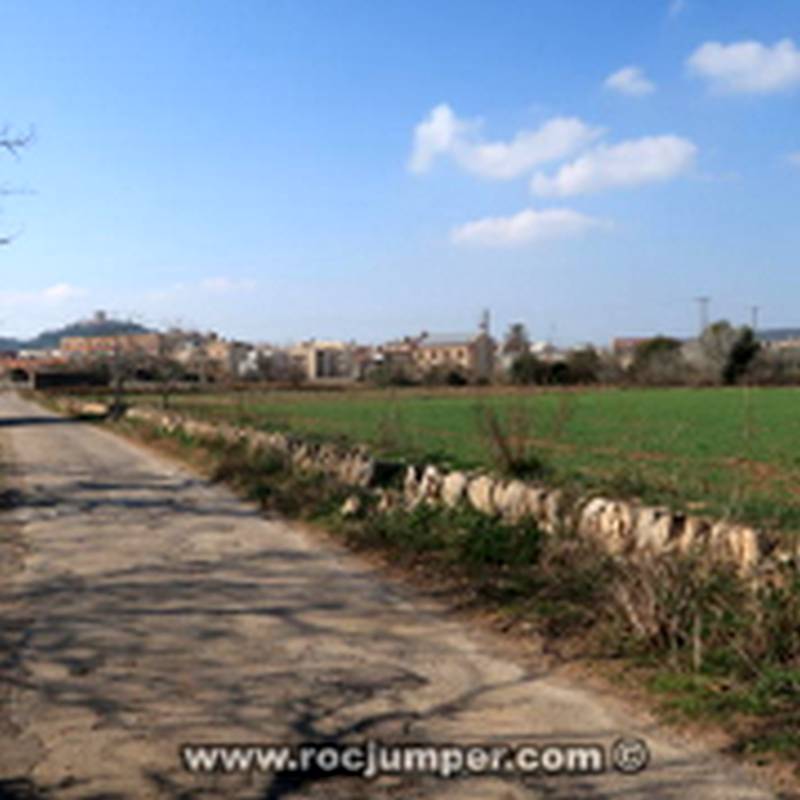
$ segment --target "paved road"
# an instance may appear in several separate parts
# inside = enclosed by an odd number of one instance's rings
[[[267,520],[225,491],[110,433],[54,416],[10,394],[0,395],[0,442],[8,468],[24,494],[17,515],[26,551],[20,571],[2,578],[0,612],[4,640],[18,639],[21,663],[6,659],[0,674],[11,714],[0,727],[0,797],[104,798],[404,798],[564,798],[763,800],[773,795],[752,785],[739,769],[701,750],[675,744],[647,718],[635,718],[616,701],[581,689],[531,664],[514,663],[487,633],[479,634],[425,600],[382,579],[361,560],[282,521]],[[653,751],[651,767],[635,777],[611,773],[597,778],[479,778],[446,780],[417,776],[385,778],[369,783],[344,777],[189,775],[177,758],[180,743],[344,741],[375,737],[385,741],[448,742],[612,742],[622,733],[646,737]]]

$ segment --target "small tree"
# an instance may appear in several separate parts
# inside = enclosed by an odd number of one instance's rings
[[[153,351],[136,340],[135,336],[120,334],[111,337],[112,345],[109,351],[88,357],[87,364],[106,376],[112,393],[112,401],[110,411],[113,418],[123,415],[126,405],[126,390],[130,381],[137,379],[153,378],[156,362]]]
[[[637,345],[629,371],[629,375],[635,382],[653,385],[667,385],[685,382],[687,366],[682,356],[682,341],[673,338],[659,335]]]
[[[508,355],[517,355],[528,352],[530,348],[530,339],[525,325],[521,323],[514,323],[510,325],[503,342],[502,353]]]
[[[601,369],[601,359],[595,348],[589,346],[573,350],[567,356],[566,361],[566,365],[568,369],[568,379],[570,383],[584,384],[597,382]]]
[[[718,370],[721,376],[730,354],[739,335],[737,329],[726,320],[720,320],[708,326],[702,333],[700,337],[700,344],[702,352],[711,365]]]
[[[158,383],[160,391],[162,408],[166,410],[170,407],[171,396],[175,391],[181,379],[185,377],[185,367],[176,359],[176,351],[182,340],[183,336],[180,331],[170,331],[159,337],[158,352],[152,363],[154,378]]]
[[[213,365],[207,351],[205,342],[201,341],[196,341],[192,344],[187,356],[187,370],[192,373],[203,387],[213,379]]]
[[[416,382],[408,367],[402,364],[394,364],[390,361],[372,366],[366,374],[366,380],[372,384],[379,387],[398,386],[410,386],[415,384]]]
[[[723,381],[727,384],[735,384],[747,373],[760,350],[760,344],[756,339],[753,330],[748,327],[742,327],[729,352],[723,370]]]
[[[759,345],[759,350],[748,366],[746,374],[748,381],[757,385],[800,385],[800,351],[794,348],[784,349],[773,349]]]
[[[534,355],[529,352],[521,352],[514,360],[511,366],[510,375],[512,383],[519,385],[537,384],[546,382],[548,374],[548,366]]]
[[[120,336],[114,338],[113,350],[101,361],[108,371],[112,393],[112,403],[110,411],[112,418],[117,418],[124,413],[126,406],[126,387],[129,381],[134,378],[141,369],[146,366],[146,360],[143,353],[137,349],[124,344]]]
[[[422,384],[430,386],[463,386],[468,384],[469,380],[462,370],[455,366],[443,364],[432,367],[425,371],[422,377]]]
[[[746,327],[736,328],[724,319],[707,326],[697,341],[686,345],[683,352],[696,369],[701,378],[710,383],[734,383],[744,375],[757,354],[760,347],[752,331]]]

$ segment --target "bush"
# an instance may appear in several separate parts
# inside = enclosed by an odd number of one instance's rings
[[[365,527],[351,532],[351,538],[357,539],[360,543],[384,546],[389,546],[404,554],[415,553],[424,554],[442,550],[445,545],[445,529],[441,524],[442,514],[440,509],[425,504],[421,504],[411,511],[396,509],[384,514],[377,514],[370,517]]]
[[[480,404],[477,408],[479,431],[491,455],[495,469],[505,475],[513,477],[542,477],[549,472],[547,465],[535,451],[532,444],[532,412],[530,407],[521,403],[505,410],[502,417],[494,407]]]
[[[633,360],[628,370],[628,375],[630,379],[637,383],[648,385],[675,385],[686,382],[688,367],[682,355],[682,341],[664,336],[657,336],[639,344],[636,348]]]
[[[736,656],[734,643],[739,640],[748,623],[746,614],[740,613],[747,607],[747,591],[732,567],[706,564],[696,558],[672,553],[640,560],[627,569],[618,571],[614,582],[611,620],[621,642],[630,644],[632,652],[647,655],[666,655],[672,668],[688,668],[697,672],[708,666],[723,652]]]
[[[466,386],[469,382],[468,377],[459,369],[455,367],[437,366],[429,369],[425,372],[422,378],[422,383],[427,386]]]
[[[785,565],[758,589],[743,580],[731,566],[710,563],[694,554],[614,559],[596,542],[569,531],[543,536],[530,518],[511,524],[466,508],[450,509],[422,503],[414,508],[376,513],[373,500],[365,493],[359,516],[344,518],[338,513],[345,498],[355,492],[322,474],[297,470],[286,456],[276,450],[248,450],[244,444],[204,443],[164,431],[154,434],[186,448],[199,448],[216,459],[215,478],[233,483],[269,509],[293,516],[323,518],[361,546],[380,548],[397,560],[409,562],[422,569],[428,578],[455,578],[459,591],[530,622],[550,639],[566,641],[578,652],[632,658],[648,666],[652,687],[668,696],[668,707],[700,717],[735,715],[744,732],[736,746],[749,751],[776,750],[800,757],[800,578],[796,565]],[[526,451],[528,437],[515,438],[531,424],[528,416],[515,425],[500,420],[494,410],[482,409],[505,460],[514,465]]]
[[[416,385],[418,382],[407,368],[402,365],[382,364],[370,369],[366,376],[366,380],[373,385],[382,388],[390,387],[394,386],[399,387]]]
[[[459,534],[455,541],[455,549],[456,559],[472,572],[479,574],[487,568],[504,568],[529,570],[538,561],[541,545],[541,535],[538,529],[530,520],[514,524],[509,524],[468,509],[463,509],[452,517]]]
[[[568,355],[565,363],[567,368],[566,382],[573,384],[590,384],[598,381],[602,368],[602,361],[596,350],[591,346],[571,351]]]
[[[212,478],[232,484],[264,508],[284,515],[310,518],[327,515],[338,509],[352,491],[333,482],[321,473],[295,469],[289,458],[283,452],[267,448],[249,452],[245,444],[224,446],[218,454]]]
[[[519,385],[543,384],[548,382],[549,373],[549,369],[548,365],[541,361],[535,356],[528,351],[517,356],[512,363],[510,371],[510,376],[512,383]]]
[[[606,618],[616,566],[612,558],[594,541],[574,534],[566,533],[554,536],[544,538],[536,570],[528,587],[529,603],[541,630],[549,637],[556,639],[578,635],[584,637],[594,630],[599,630]],[[589,640],[583,637],[582,643],[587,646]]]
[[[571,385],[596,383],[604,372],[602,360],[598,353],[590,347],[570,351],[565,360],[545,362],[528,352],[518,355],[512,363],[510,370],[510,381],[518,385]]]
[[[754,332],[748,327],[744,327],[740,331],[727,357],[722,375],[724,383],[731,385],[736,383],[747,374],[752,362],[760,351],[760,344],[755,338]]]

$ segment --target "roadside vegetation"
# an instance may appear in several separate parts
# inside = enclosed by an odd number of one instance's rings
[[[266,511],[322,525],[356,549],[373,552],[426,587],[434,586],[461,607],[493,611],[503,628],[540,638],[551,654],[603,664],[619,679],[650,689],[665,713],[675,719],[724,724],[735,752],[765,764],[778,756],[782,763],[800,763],[800,576],[790,567],[756,591],[729,568],[707,563],[694,554],[618,562],[589,541],[568,531],[544,535],[530,519],[513,524],[463,508],[452,510],[426,504],[380,512],[369,495],[360,496],[349,514],[342,511],[354,492],[319,473],[297,470],[282,453],[212,440],[197,440],[181,432],[170,433],[139,423],[124,421],[114,424],[131,434],[201,467],[215,480],[227,482]]]
[[[634,348],[614,354],[587,347],[563,353],[533,345],[523,324],[511,324],[499,348],[497,379],[506,385],[465,385],[468,378],[440,380],[442,369],[426,377],[408,372],[408,363],[383,359],[367,370],[360,385],[276,389],[267,384],[231,384],[193,363],[181,366],[174,358],[176,342],[162,335],[162,353],[144,360],[135,353],[121,352],[106,362],[114,408],[122,409],[126,402],[143,402],[210,421],[295,433],[311,439],[336,439],[366,445],[379,455],[462,468],[491,468],[510,475],[540,478],[578,492],[591,491],[753,524],[778,531],[800,533],[800,460],[795,443],[800,439],[800,420],[795,409],[800,392],[800,355],[792,349],[764,346],[749,328],[721,320],[708,325],[698,338],[684,341],[664,336],[631,342]],[[150,394],[131,394],[131,385],[152,387]],[[274,380],[277,373],[264,364],[263,378]],[[187,369],[198,382],[185,383]]]
[[[487,467],[542,476],[550,483],[622,497],[638,496],[645,501],[747,522],[786,532],[800,531],[800,456],[796,445],[800,439],[799,390],[794,388],[741,387],[696,389],[519,389],[473,388],[426,390],[240,391],[175,394],[170,407],[197,418],[292,432],[308,437],[364,443],[382,455],[442,463],[455,467]],[[499,427],[509,431],[513,452],[499,453],[491,429]],[[155,395],[130,396],[131,402],[158,405],[161,399]]]

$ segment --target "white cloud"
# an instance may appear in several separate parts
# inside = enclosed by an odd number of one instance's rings
[[[11,306],[47,306],[51,307],[65,304],[73,300],[81,298],[87,295],[87,290],[66,283],[58,283],[40,290],[24,291],[9,291],[0,293],[0,303]]]
[[[41,293],[41,297],[45,302],[57,304],[85,296],[87,292],[83,289],[67,283],[59,283],[46,288]]]
[[[670,18],[674,18],[678,16],[685,11],[688,5],[687,0],[671,0],[668,9],[668,14]]]
[[[234,279],[226,277],[210,277],[202,280],[199,285],[202,290],[213,293],[226,293],[242,291],[248,291],[254,289],[256,285],[254,281],[245,279]]]
[[[148,290],[143,294],[147,302],[156,302],[173,301],[188,290],[188,287],[185,283],[177,282],[167,286]]]
[[[800,151],[796,151],[789,154],[787,157],[788,162],[794,166],[800,168]]]
[[[410,171],[420,174],[428,171],[439,156],[450,157],[465,170],[481,177],[493,179],[510,179],[518,177],[547,162],[564,158],[589,144],[602,134],[602,130],[591,126],[574,117],[558,117],[548,120],[536,130],[519,132],[509,141],[485,142],[480,135],[481,121],[460,119],[447,104],[440,104],[415,128],[412,153],[408,163]]]
[[[486,218],[469,222],[455,228],[451,233],[451,241],[456,244],[496,247],[517,247],[549,239],[569,238],[579,236],[592,229],[600,227],[609,227],[609,222],[581,214],[573,210],[564,208],[540,210],[527,209],[509,217]]]
[[[598,129],[589,127],[577,118],[552,118],[535,131],[521,131],[509,142],[481,143],[465,149],[461,156],[462,164],[469,170],[483,177],[505,179],[517,177],[544,163],[566,157],[596,139],[602,132]]]
[[[770,93],[785,90],[800,85],[800,52],[791,39],[786,38],[769,47],[756,41],[746,41],[725,45],[718,42],[706,42],[693,53],[686,62],[690,72],[709,80],[713,88],[720,91],[739,93]]]
[[[655,89],[655,84],[645,77],[643,70],[639,67],[633,66],[627,66],[610,75],[604,82],[605,88],[630,96],[639,97],[651,94]]]
[[[440,104],[431,111],[428,117],[417,125],[414,132],[414,141],[413,150],[408,165],[411,172],[422,173],[428,171],[437,157],[452,151],[460,139],[464,138],[467,132],[464,128],[466,123],[458,119],[449,106],[445,104]]]
[[[152,289],[145,293],[148,301],[157,302],[175,302],[191,295],[206,294],[228,294],[251,291],[256,288],[256,282],[248,279],[238,279],[222,276],[215,276],[201,279],[193,283],[178,282],[162,287]]]
[[[550,177],[540,173],[533,177],[531,188],[535,194],[546,196],[568,196],[596,192],[607,188],[628,187],[671,179],[688,170],[693,163],[698,148],[689,140],[669,135],[626,141],[613,146],[601,145],[558,170],[556,174]]]

